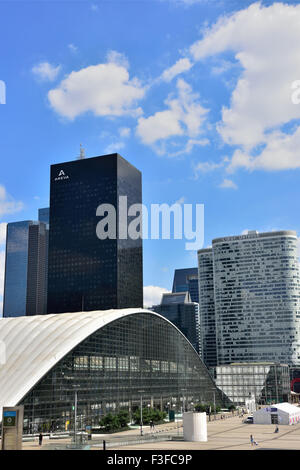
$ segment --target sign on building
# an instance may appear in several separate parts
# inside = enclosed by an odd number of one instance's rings
[[[16,407],[3,407],[2,426],[2,431],[1,450],[22,450],[23,419],[24,413],[24,406],[18,406]]]

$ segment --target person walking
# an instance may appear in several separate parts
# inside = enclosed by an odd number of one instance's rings
[[[42,433],[40,433],[39,436],[39,446],[41,446],[42,445],[43,437]]]
[[[252,433],[250,436],[250,440],[251,446],[253,446],[254,440],[253,435],[252,437]]]
[[[154,422],[152,419],[150,422],[150,431],[154,431]]]

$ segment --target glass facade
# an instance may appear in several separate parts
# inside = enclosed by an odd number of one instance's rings
[[[197,268],[187,268],[185,269],[176,269],[174,274],[173,287],[172,292],[175,293],[180,292],[184,292],[188,291],[190,294],[192,302],[199,303],[198,280],[198,272]]]
[[[46,313],[47,289],[47,265],[48,243],[48,230],[47,225],[41,222],[27,221],[9,223],[7,227],[6,254],[3,317],[11,317],[42,314]]]
[[[142,239],[119,239],[119,227],[122,227],[122,221],[119,216],[119,196],[127,196],[128,207],[142,202],[141,185],[141,173],[118,154],[113,154],[64,163],[51,166],[50,219],[48,286],[48,313],[57,313],[87,310],[102,310],[114,308],[143,307]],[[115,208],[117,215],[117,237],[113,239],[108,238],[101,240],[97,237],[96,228],[101,218],[95,214],[100,204],[110,204]]]
[[[297,233],[292,231],[261,233],[251,231],[244,235],[220,238],[212,241],[212,250],[202,250],[198,251],[199,263],[200,313],[202,332],[204,336],[204,355],[209,333],[209,342],[213,342],[213,323],[215,327],[216,361],[214,365],[229,364],[235,362],[261,362],[268,361],[296,366],[300,364],[300,287]]]
[[[216,384],[230,399],[235,405],[244,405],[246,400],[252,395],[255,399],[256,403],[261,404],[267,404],[285,402],[289,401],[290,389],[289,368],[287,365],[266,363],[242,364],[234,364],[216,367]]]
[[[188,292],[184,293],[164,294],[160,305],[154,306],[152,307],[153,311],[160,314],[174,324],[184,335],[189,341],[198,353],[200,345],[199,342],[199,305],[190,301],[190,297]]]
[[[281,232],[261,233],[253,232],[243,236],[213,240],[214,275],[215,306],[218,365],[235,362],[254,362],[270,361],[292,365],[300,363],[300,303],[298,245],[296,232]]]
[[[28,260],[28,248],[29,226],[33,221],[23,221],[21,222],[11,223],[7,224],[6,253],[5,271],[4,292],[3,315],[5,317],[13,317],[26,315],[27,276]]]
[[[204,249],[198,251],[198,263],[199,297],[200,336],[202,355],[202,359],[207,366],[208,367],[215,367],[217,363],[216,336],[215,311],[214,294],[213,258],[212,249]]]
[[[180,410],[183,403],[211,403],[215,392],[216,403],[222,405],[222,393],[217,389],[206,368],[195,351],[180,332],[171,324],[157,315],[148,313],[136,313],[118,319],[97,330],[79,344],[56,364],[33,388],[19,403],[24,405],[24,432],[31,432],[39,429],[50,430],[66,430],[74,427],[74,398],[76,389],[78,401],[78,421],[83,428],[87,425],[97,426],[102,416],[109,412],[116,413],[122,408],[131,412],[139,406],[142,392],[143,404],[163,409],[169,401],[173,409]]]
[[[38,212],[38,220],[41,222],[45,222],[43,223],[49,224],[50,209],[48,208],[40,208]]]

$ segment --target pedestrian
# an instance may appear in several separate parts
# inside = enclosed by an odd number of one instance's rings
[[[43,437],[42,433],[40,433],[39,436],[39,446],[41,446],[42,445]]]
[[[277,433],[279,432],[279,429],[277,425],[274,432]]]
[[[253,436],[251,434],[250,436],[250,440],[251,446],[253,446],[254,440]]]
[[[150,430],[153,431],[154,431],[154,422],[152,419],[150,422]]]

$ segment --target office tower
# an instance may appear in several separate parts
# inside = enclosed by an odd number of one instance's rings
[[[199,311],[200,323],[202,359],[207,366],[208,367],[214,367],[217,362],[216,339],[215,311],[214,296],[213,257],[212,249],[208,248],[209,249],[203,249],[198,251],[198,267],[199,289]]]
[[[41,222],[45,222],[43,223],[49,224],[49,218],[50,208],[42,208],[38,210],[38,220]]]
[[[197,303],[191,301],[189,292],[183,292],[179,293],[163,294],[161,304],[152,307],[153,311],[160,314],[174,324],[184,335],[187,338],[198,353],[200,345],[199,340],[199,307]]]
[[[299,309],[300,303],[299,266],[297,248],[297,236],[295,231],[284,231],[265,233],[251,231],[245,235],[213,239],[212,246],[216,337],[217,365],[228,364],[235,362],[274,362],[296,366],[300,364],[300,318]],[[206,303],[212,308],[211,292],[208,288]],[[203,256],[200,249],[199,260]],[[200,294],[205,297],[205,293]]]
[[[188,291],[190,294],[192,302],[199,302],[198,281],[198,272],[197,268],[188,268],[186,269],[176,269],[174,274],[173,287],[172,292],[175,293],[180,292],[184,292]]]
[[[37,221],[21,221],[7,224],[6,253],[5,269],[4,292],[3,317],[15,317],[19,316],[45,314],[47,305],[47,262],[48,240],[48,228],[47,224]]]
[[[48,276],[48,313],[78,312],[84,310],[102,310],[114,308],[143,307],[142,239],[126,238],[127,214],[119,205],[120,197],[126,196],[128,209],[134,204],[142,204],[141,173],[117,153],[103,156],[77,160],[51,166],[50,211],[49,259]],[[110,236],[101,240],[96,232],[98,224],[106,217],[107,212],[99,212],[98,207],[103,204],[109,204],[116,216],[107,227]],[[111,230],[114,226],[115,222],[116,233],[114,238]],[[128,216],[128,224],[136,218]]]

